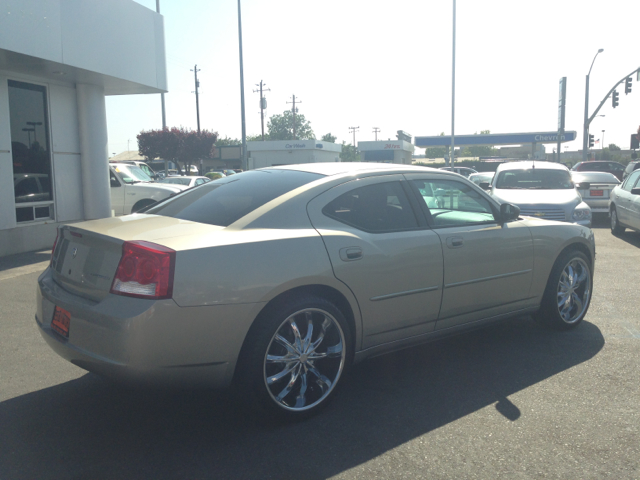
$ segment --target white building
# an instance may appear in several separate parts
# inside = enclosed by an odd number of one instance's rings
[[[58,224],[111,216],[105,96],[167,92],[163,17],[131,0],[0,0],[0,256],[51,247]]]
[[[339,162],[342,146],[334,143],[312,139],[310,140],[303,140],[263,141],[257,141],[247,142],[248,162],[248,169],[254,169],[272,166],[298,164],[306,163]]]

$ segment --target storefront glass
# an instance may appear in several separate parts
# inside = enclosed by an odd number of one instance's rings
[[[52,174],[47,105],[46,88],[42,86],[10,80],[8,85],[9,89],[9,102],[14,189],[16,206],[16,220],[20,223],[53,218]]]

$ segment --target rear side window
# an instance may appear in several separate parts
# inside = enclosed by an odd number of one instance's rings
[[[354,189],[342,195],[331,202],[322,210],[324,214],[339,221],[365,231],[375,233],[389,232],[417,228],[418,224],[415,215],[399,182],[389,182],[370,185]]]
[[[265,169],[245,172],[206,183],[196,189],[188,190],[149,209],[144,213],[165,216],[202,223],[226,227],[258,208],[272,200],[290,191],[323,177],[319,174],[288,170]]]

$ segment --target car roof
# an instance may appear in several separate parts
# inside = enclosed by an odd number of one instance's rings
[[[332,162],[330,163],[312,163],[306,164],[286,165],[274,167],[267,167],[268,169],[285,170],[293,170],[330,176],[345,174],[350,174],[375,173],[383,171],[402,173],[422,173],[427,172],[445,175],[452,175],[452,173],[429,167],[410,165],[360,162]]]
[[[511,170],[528,170],[536,168],[543,169],[551,169],[568,171],[568,169],[565,165],[557,163],[545,161],[533,161],[529,160],[527,161],[521,161],[504,163],[499,165],[496,171],[499,172]]]

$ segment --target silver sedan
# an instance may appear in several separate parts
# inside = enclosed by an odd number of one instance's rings
[[[592,230],[581,225],[520,217],[518,206],[499,203],[467,179],[447,171],[411,166],[357,163],[290,165],[245,172],[182,192],[141,214],[84,222],[60,227],[49,267],[38,279],[36,320],[42,336],[59,355],[82,368],[120,380],[193,386],[236,387],[244,401],[277,415],[297,419],[314,413],[328,403],[348,368],[356,361],[511,317],[531,314],[543,325],[566,331],[582,322],[591,301],[595,248]]]

